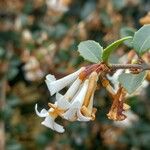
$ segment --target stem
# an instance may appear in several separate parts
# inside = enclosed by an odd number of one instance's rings
[[[114,70],[121,69],[141,69],[141,71],[148,70],[150,70],[150,66],[149,66],[145,64],[110,64],[109,67]]]
[[[6,79],[5,78],[1,81],[0,88],[0,110],[3,110],[5,106],[6,92]],[[3,120],[1,121],[0,122],[0,148],[1,150],[5,150],[5,124]]]

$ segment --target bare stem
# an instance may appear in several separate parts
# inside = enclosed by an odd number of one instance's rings
[[[150,66],[146,64],[110,64],[109,67],[114,70],[123,69],[141,69],[141,71],[148,70],[150,70]]]

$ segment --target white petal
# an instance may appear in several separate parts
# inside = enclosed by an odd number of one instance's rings
[[[56,81],[56,79],[54,75],[49,74],[46,76],[46,80],[50,81],[48,82]]]
[[[80,106],[79,102],[78,102],[74,103],[74,105],[70,108],[68,108],[70,109],[63,114],[63,118],[68,119],[66,120],[74,121],[76,118],[76,114],[78,110],[79,104]]]
[[[61,90],[65,87],[70,84],[77,78],[81,71],[82,72],[84,68],[84,67],[75,72],[65,77],[55,81],[51,82],[50,83],[47,79],[46,82],[46,83],[51,94],[52,95]]]
[[[58,107],[64,110],[68,109],[69,108],[71,104],[70,103],[66,98],[65,100],[65,97],[59,93],[56,94],[57,105]]]
[[[90,117],[86,117],[83,115],[82,114],[80,110],[78,111],[77,112],[78,119],[76,120],[81,121],[90,121],[92,119]]]
[[[77,78],[70,87],[64,96],[67,100],[68,98],[68,101],[70,101],[76,93],[78,90],[82,81],[78,78]]]
[[[36,114],[40,117],[45,117],[49,115],[47,110],[46,109],[42,109],[40,113],[37,109],[37,105],[36,103],[35,108]]]
[[[52,129],[53,130],[58,131],[56,132],[63,133],[65,131],[63,127],[63,126],[60,125],[54,122],[54,118],[50,116],[47,116],[43,122],[41,124],[47,127]]]
[[[86,80],[85,81],[81,89],[78,94],[77,96],[76,94],[76,96],[71,104],[70,108],[68,108],[70,109],[66,111],[63,115],[65,119],[72,120],[76,117],[78,109],[79,111],[83,103],[84,99],[88,86],[89,80],[88,79]]]
[[[57,101],[63,98],[64,96],[62,94],[58,93],[56,93],[56,99]]]
[[[60,125],[55,122],[54,123],[54,130],[60,133],[63,133],[65,131],[63,126]]]
[[[83,85],[80,90],[78,94],[78,96],[77,94],[74,100],[71,105],[73,105],[71,107],[75,107],[73,106],[74,104],[74,103],[79,102],[80,106],[79,104],[79,109],[82,105],[86,94],[88,88],[89,80],[88,79],[84,81]]]

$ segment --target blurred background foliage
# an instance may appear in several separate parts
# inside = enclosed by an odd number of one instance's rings
[[[104,47],[115,40],[128,35],[133,35],[136,30],[144,24],[150,23],[150,0],[46,0],[0,0],[0,149],[13,150],[72,150],[76,149],[89,150],[129,150],[150,150],[150,115],[149,86],[142,91],[141,95],[128,98],[128,102],[131,106],[131,112],[129,118],[126,122],[118,123],[108,120],[106,115],[108,112],[111,102],[105,90],[101,88],[101,91],[97,90],[95,98],[95,105],[98,109],[97,116],[95,121],[86,123],[76,122],[71,122],[63,121],[67,131],[63,134],[59,134],[40,125],[41,119],[35,115],[34,107],[37,102],[41,108],[46,107],[49,101],[54,101],[54,97],[50,97],[48,90],[44,82],[45,75],[49,73],[54,74],[58,79],[74,71],[81,66],[88,64],[78,55],[77,46],[80,41],[89,39],[97,41]],[[119,58],[129,51],[131,46],[129,42],[117,50],[113,56],[111,61],[115,62]],[[3,146],[5,142],[5,149]]]

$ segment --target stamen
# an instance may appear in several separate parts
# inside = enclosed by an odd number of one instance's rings
[[[58,117],[58,115],[61,116],[62,116],[62,115],[64,112],[64,110],[59,108],[54,104],[50,103],[48,103],[48,106],[51,108],[53,108],[53,111],[48,113],[51,113],[49,114],[55,115],[55,113]]]

